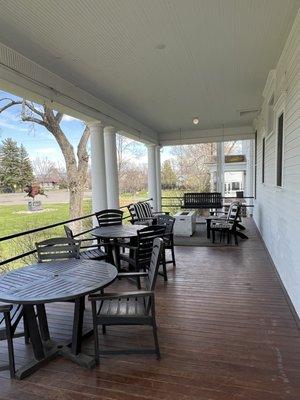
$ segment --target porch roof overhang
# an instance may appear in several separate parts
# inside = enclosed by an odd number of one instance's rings
[[[252,122],[261,103],[263,89],[269,71],[275,66],[299,8],[299,0],[287,0],[283,5],[281,0],[251,0],[247,2],[191,0],[158,1],[150,4],[148,0],[116,2],[109,0],[83,2],[79,0],[66,0],[60,3],[37,0],[26,2],[12,0],[1,5],[0,26],[0,87],[37,101],[51,101],[55,107],[71,115],[87,120],[100,120],[107,125],[113,125],[124,134],[147,143],[158,143],[165,145],[253,138],[254,132]],[[193,127],[192,120],[196,116],[200,118],[200,124]]]

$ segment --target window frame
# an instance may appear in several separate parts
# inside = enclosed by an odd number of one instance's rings
[[[276,133],[275,152],[276,161],[275,166],[276,169],[275,174],[275,187],[281,190],[284,188],[284,172],[285,156],[284,158],[285,150],[285,123],[286,117],[285,119],[286,114],[285,110],[286,96],[286,92],[283,92],[279,97],[274,106],[274,110],[275,124],[274,128]],[[279,118],[283,115],[282,133],[281,160],[281,185],[278,185],[278,138]]]
[[[278,188],[282,188],[284,186],[283,182],[284,152],[284,129],[285,115],[283,111],[279,113],[279,114],[276,118],[276,185]],[[281,131],[279,131],[280,127],[281,124]],[[282,121],[280,122],[281,117]],[[281,135],[281,138],[278,136]],[[280,147],[279,149],[279,145],[280,143]],[[280,160],[279,158],[280,155]]]

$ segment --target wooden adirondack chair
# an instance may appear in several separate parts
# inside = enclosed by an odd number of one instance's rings
[[[80,258],[86,259],[99,260],[106,260],[107,258],[107,253],[101,250],[100,244],[93,244],[95,245],[82,246],[81,244],[80,251]],[[73,231],[66,225],[64,225],[64,228],[67,238],[71,239],[75,239],[74,236]],[[90,241],[90,239],[81,239],[81,243],[83,242]]]
[[[165,233],[163,238],[164,242],[164,246],[165,250],[167,249],[171,250],[172,260],[168,261],[165,262],[168,263],[173,263],[173,266],[176,266],[175,255],[174,246],[174,242],[173,227],[174,229],[175,218],[171,216],[167,215],[159,215],[157,218],[157,225],[160,226],[164,226],[165,228]]]
[[[135,353],[156,353],[158,359],[160,357],[160,353],[157,332],[155,309],[155,300],[154,293],[160,261],[163,249],[163,240],[160,238],[155,238],[153,244],[151,259],[148,272],[136,272],[119,274],[119,278],[126,277],[144,277],[146,286],[145,290],[130,292],[95,294],[90,295],[89,298],[92,304],[93,325],[94,331],[95,359],[98,364],[99,362],[100,353],[99,344],[98,326],[102,325],[103,329],[103,333],[106,333],[105,327],[113,325],[147,325],[152,326],[155,345],[155,349],[147,349],[143,350],[131,349],[125,351],[126,354]],[[117,350],[113,352],[103,352],[103,354],[119,354],[125,352]]]
[[[151,261],[153,245],[155,238],[163,238],[165,233],[165,226],[152,225],[154,226],[145,227],[138,231],[138,234],[136,244],[121,244],[125,249],[129,249],[129,254],[121,254],[120,256],[121,260],[127,262],[134,270],[138,272],[142,270],[145,271],[148,269]],[[163,272],[159,274],[163,276],[165,281],[167,281],[167,272],[165,258],[165,252],[163,248],[161,262]],[[137,285],[140,289],[140,281],[137,275]]]

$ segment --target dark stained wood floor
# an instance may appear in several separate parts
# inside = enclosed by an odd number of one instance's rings
[[[0,373],[0,399],[36,400],[40,399],[71,400],[103,399],[120,400],[146,399],[177,400],[300,400],[300,334],[264,247],[258,236],[254,224],[249,222],[250,240],[242,242],[239,247],[180,247],[176,249],[177,269],[169,268],[169,282],[165,285],[160,277],[157,287],[157,309],[162,360],[158,361],[151,355],[138,355],[106,356],[102,358],[101,365],[93,370],[85,370],[62,358],[56,359],[22,382],[9,381],[7,372]],[[106,337],[101,336],[101,343],[106,348],[152,345],[152,336],[149,328],[143,327],[108,328]],[[48,307],[49,320],[53,337],[68,340],[72,321],[72,304],[62,304]],[[15,341],[17,360],[19,365],[30,357],[30,345],[26,350],[22,338]],[[6,353],[5,346],[0,344],[0,363],[4,360]],[[92,339],[88,339],[84,351],[92,354]],[[91,322],[88,314],[86,323]],[[127,288],[130,283],[123,282]],[[121,286],[119,281],[114,286]]]

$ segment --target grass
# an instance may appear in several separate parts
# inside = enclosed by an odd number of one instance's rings
[[[27,213],[27,205],[14,205],[8,206],[6,205],[0,206],[0,220],[1,232],[0,236],[4,237],[8,235],[52,224],[58,222],[62,222],[69,219],[68,203],[44,204],[44,208],[48,211],[32,213]],[[0,243],[0,256],[1,260],[5,260],[14,256],[30,250],[34,248],[35,242],[54,236],[65,236],[63,226],[48,229],[48,230],[6,241]],[[120,200],[120,206],[148,198],[147,191],[143,191],[136,194],[126,193],[122,194]],[[33,262],[33,256],[28,257],[0,267],[0,272],[22,265]],[[177,208],[178,200],[170,201],[163,200],[163,203],[169,205],[164,209],[173,213]],[[91,200],[84,200],[84,215],[91,213]],[[163,196],[180,196],[181,192],[172,190],[163,191]],[[91,224],[91,220],[84,222],[83,230]],[[128,215],[127,210],[123,209],[124,215]]]

